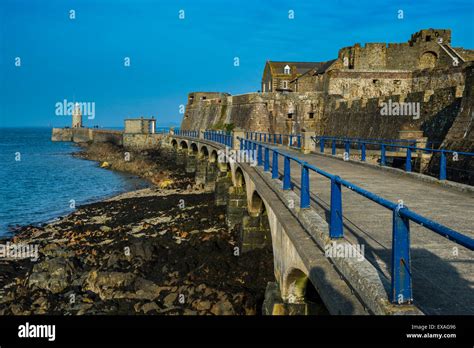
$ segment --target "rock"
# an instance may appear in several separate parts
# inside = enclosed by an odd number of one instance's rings
[[[164,306],[169,307],[171,307],[174,303],[177,297],[177,294],[175,293],[169,293],[163,300],[163,302]]]
[[[141,258],[144,261],[150,261],[153,257],[154,253],[154,249],[152,245],[151,246],[148,242],[141,240],[136,240],[131,243],[129,247],[130,249],[130,257],[134,258],[137,257]]]
[[[76,254],[71,250],[67,251],[66,249],[60,247],[58,243],[52,243],[45,245],[41,250],[42,254],[51,258],[59,257],[63,258],[67,258],[72,257]]]
[[[95,270],[89,272],[84,282],[83,287],[83,291],[91,291],[99,295],[102,300],[107,300],[115,298],[121,298],[121,292],[116,290],[131,285],[135,279],[135,275],[131,273],[115,272],[99,272]]]
[[[28,279],[28,287],[32,288],[35,287],[57,293],[62,292],[70,283],[72,274],[75,272],[75,268],[72,262],[68,259],[57,257],[39,263],[34,266],[31,274]]]
[[[141,311],[142,311],[146,314],[151,311],[155,310],[156,311],[160,311],[160,307],[154,302],[148,302],[150,303],[146,303],[141,307]]]
[[[224,300],[217,303],[213,305],[210,311],[212,314],[217,315],[234,315],[235,313],[232,305],[228,300]]]
[[[201,311],[205,311],[210,309],[211,308],[211,304],[210,301],[204,300],[205,301],[200,300],[196,300],[194,303],[194,306],[197,310]]]
[[[35,310],[37,314],[43,314],[38,312],[41,312],[46,313],[50,306],[49,303],[48,299],[45,297],[39,297],[39,298],[35,300],[32,304],[33,307],[37,307]]]
[[[104,225],[105,226],[101,226],[100,229],[102,232],[109,232],[113,229],[112,228]]]
[[[24,311],[21,305],[17,304],[14,304],[10,306],[10,309],[13,315],[28,315],[31,313],[28,311]]]
[[[79,303],[75,305],[75,308],[77,311],[76,315],[92,314],[87,312],[93,307],[93,304],[91,303]]]
[[[160,296],[161,291],[170,289],[167,287],[161,287],[151,281],[147,280],[143,278],[137,278],[134,285],[135,293],[131,294],[132,298],[152,300]]]

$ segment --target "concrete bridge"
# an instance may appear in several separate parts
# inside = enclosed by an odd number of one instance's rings
[[[265,314],[375,314],[379,315],[404,314],[474,314],[474,281],[473,236],[474,190],[472,186],[457,184],[395,169],[342,159],[326,154],[315,153],[310,133],[302,135],[300,149],[270,144],[248,139],[243,131],[235,131],[230,135],[207,131],[189,131],[170,134],[164,142],[176,150],[177,161],[185,166],[186,171],[195,173],[197,182],[216,194],[216,203],[227,206],[227,223],[229,228],[240,227],[242,253],[257,248],[271,248],[274,259],[275,283],[268,285],[263,310]]]

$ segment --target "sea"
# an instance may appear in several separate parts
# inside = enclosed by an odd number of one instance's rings
[[[0,128],[0,238],[5,238],[13,235],[18,227],[29,224],[39,224],[52,221],[61,216],[69,214],[80,205],[95,202],[124,192],[147,187],[147,182],[134,176],[116,172],[101,168],[97,162],[80,159],[72,156],[73,152],[80,151],[80,147],[68,142],[51,142],[51,128]]]

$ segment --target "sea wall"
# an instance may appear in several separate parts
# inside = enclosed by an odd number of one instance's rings
[[[138,149],[150,149],[157,148],[163,136],[160,134],[139,134],[123,133],[123,145],[125,148]]]
[[[78,143],[89,142],[109,142],[118,145],[122,145],[123,141],[122,137],[123,133],[122,131],[87,128],[53,128],[51,140],[54,141],[66,141]]]

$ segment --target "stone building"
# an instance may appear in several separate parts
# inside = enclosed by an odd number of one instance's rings
[[[261,92],[292,91],[290,87],[290,81],[312,69],[319,66],[324,63],[316,62],[287,62],[267,61],[264,70],[262,78],[261,88]]]
[[[133,134],[153,134],[155,133],[156,125],[156,120],[153,118],[148,119],[146,118],[140,117],[142,118],[132,119],[125,119],[125,128],[124,133]]]
[[[413,34],[407,43],[368,43],[363,46],[358,43],[352,46],[340,49],[336,60],[328,62],[325,66],[310,70],[290,81],[290,90],[297,92],[323,92],[333,95],[339,95],[346,99],[372,98],[395,94],[404,94],[422,90],[413,85],[413,73],[420,70],[430,69],[434,72],[459,66],[468,61],[474,60],[474,51],[451,47],[451,31],[447,29],[425,29]],[[458,85],[461,81],[454,81],[452,85]]]

